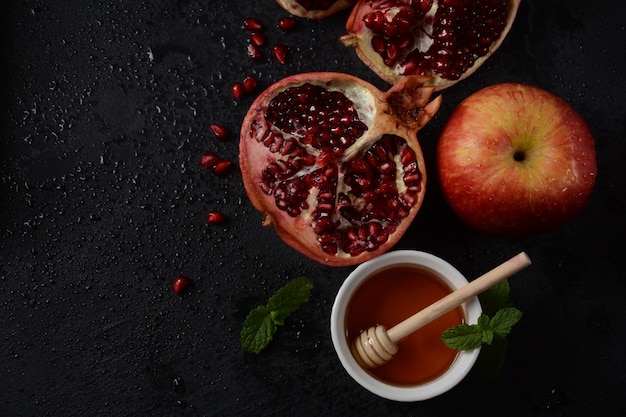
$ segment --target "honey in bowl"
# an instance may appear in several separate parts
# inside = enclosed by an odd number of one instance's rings
[[[451,293],[452,289],[434,272],[429,269],[410,264],[401,264],[383,268],[374,272],[357,287],[348,303],[345,318],[346,335],[349,344],[364,330],[377,325],[384,325],[389,329],[415,313]],[[409,386],[422,384],[437,378],[448,370],[456,358],[458,352],[447,347],[440,338],[445,329],[465,322],[463,311],[460,307],[449,312],[398,342],[399,351],[385,365],[366,370],[379,380],[392,385]]]

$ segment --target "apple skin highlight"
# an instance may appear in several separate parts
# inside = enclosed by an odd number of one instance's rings
[[[503,83],[484,88],[468,97],[455,109],[440,136],[437,151],[437,169],[442,190],[447,201],[455,213],[466,225],[481,233],[503,237],[526,237],[553,230],[573,220],[583,209],[591,196],[597,176],[597,166],[594,140],[587,125],[580,115],[562,99],[538,87],[514,83]]]

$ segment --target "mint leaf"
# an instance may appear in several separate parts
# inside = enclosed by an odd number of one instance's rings
[[[470,350],[478,347],[481,345],[483,336],[483,329],[478,325],[461,324],[445,330],[442,335],[442,339],[445,344],[452,349],[459,350]]]
[[[482,343],[489,345],[491,345],[493,341],[494,337],[494,333],[493,330],[488,329],[484,329],[482,333]]]
[[[499,310],[493,317],[490,322],[490,327],[497,336],[501,338],[505,338],[510,332],[513,326],[521,319],[522,315],[521,311],[513,307],[510,307]]]
[[[510,286],[508,280],[503,280],[478,296],[480,300],[483,311],[476,325],[461,324],[445,331],[442,335],[442,339],[446,345],[453,349],[460,350],[470,350],[483,345],[477,364],[477,368],[484,378],[495,382],[499,376],[503,366],[507,349],[507,337],[513,326],[522,318],[522,312],[512,306],[512,302],[510,298]],[[460,327],[463,330],[452,330]],[[466,325],[469,329],[465,329]]]
[[[482,329],[480,330],[486,329],[489,327],[490,321],[489,316],[484,313],[481,313],[481,314],[479,317],[477,322],[479,327]]]
[[[484,313],[491,317],[496,314],[498,310],[512,306],[512,302],[510,298],[510,286],[508,280],[501,281],[481,294],[479,297],[481,304]]]
[[[277,291],[274,295],[270,297],[266,306],[260,306],[252,310],[248,315],[244,321],[240,335],[240,343],[244,351],[251,353],[260,353],[272,340],[278,326],[284,325],[285,319],[294,312],[299,309],[302,304],[308,301],[310,293],[313,287],[312,281],[305,277],[300,277],[293,280]]]
[[[312,281],[303,276],[293,280],[277,291],[268,301],[267,308],[271,313],[273,321],[278,325],[283,325],[286,318],[294,312],[298,310],[302,304],[308,301],[310,293],[313,287]]]
[[[277,326],[271,319],[269,310],[264,306],[259,306],[248,314],[244,322],[240,336],[240,342],[244,351],[251,353],[258,353],[264,349],[269,344],[277,330]]]

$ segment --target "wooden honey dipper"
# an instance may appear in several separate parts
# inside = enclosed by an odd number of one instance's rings
[[[356,337],[351,345],[351,351],[358,364],[364,368],[373,368],[385,364],[398,350],[397,343],[404,338],[422,327],[461,305],[469,299],[485,291],[494,285],[527,267],[531,262],[526,253],[522,252],[512,258],[464,286],[446,296],[387,330],[385,326],[379,325],[363,331]]]

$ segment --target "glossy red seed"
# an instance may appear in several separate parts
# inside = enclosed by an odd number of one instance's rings
[[[264,33],[257,32],[253,32],[250,36],[250,42],[255,45],[257,46],[261,46],[265,45],[266,41],[265,35],[262,34]]]
[[[178,295],[181,295],[186,288],[187,288],[189,284],[189,280],[185,276],[179,275],[174,281],[173,286],[172,288],[174,293]]]
[[[239,100],[240,99],[244,96],[245,92],[245,87],[243,83],[238,81],[233,84],[231,88],[231,91],[235,99]]]
[[[258,61],[262,59],[263,57],[263,53],[262,49],[258,46],[252,43],[251,43],[247,45],[247,53],[248,57],[254,61]]]
[[[281,64],[285,64],[288,58],[288,49],[286,45],[279,43],[278,43],[273,46],[272,51],[275,57]]]
[[[297,20],[291,17],[281,17],[278,21],[277,27],[286,32],[293,30],[297,24]]]
[[[247,30],[252,31],[259,31],[263,29],[263,25],[262,24],[258,19],[254,18],[246,18],[243,23],[243,27]]]
[[[255,77],[251,76],[247,76],[243,81],[243,86],[244,84],[246,94],[252,94],[256,88],[257,84],[257,81]]]
[[[225,223],[227,219],[225,215],[221,212],[216,210],[213,210],[208,213],[207,218],[207,224],[212,225],[217,225]]]
[[[218,162],[219,162],[220,158],[214,154],[210,152],[205,152],[202,156],[200,162],[201,166],[206,169],[212,168],[215,167]]]
[[[229,171],[232,166],[232,162],[231,162],[227,160],[220,160],[213,168],[213,173],[217,174],[215,175],[220,175],[224,174],[228,171]]]
[[[215,123],[210,125],[211,130],[218,140],[225,140],[228,138],[229,134],[228,130],[223,126]]]

